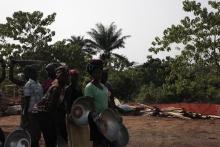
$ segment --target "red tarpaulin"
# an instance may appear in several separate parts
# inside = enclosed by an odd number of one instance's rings
[[[220,104],[208,104],[192,103],[176,103],[172,104],[157,104],[153,105],[156,106],[160,108],[174,107],[177,108],[183,108],[187,111],[199,113],[206,115],[219,115],[220,117]]]

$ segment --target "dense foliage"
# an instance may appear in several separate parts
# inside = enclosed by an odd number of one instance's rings
[[[44,17],[42,12],[36,11],[32,13],[19,11],[14,13],[12,17],[6,17],[6,23],[0,25],[0,57],[8,58],[11,57],[18,59],[36,59],[48,62],[64,62],[71,68],[76,68],[80,70],[83,84],[90,80],[89,76],[85,73],[86,63],[95,55],[100,55],[100,58],[104,60],[109,69],[109,81],[113,87],[114,95],[119,98],[128,101],[134,101],[148,103],[192,102],[207,102],[220,103],[220,2],[212,1],[208,1],[209,7],[202,7],[199,2],[186,0],[183,3],[183,10],[192,14],[182,19],[179,24],[170,27],[164,30],[163,35],[155,38],[149,51],[156,53],[163,51],[171,51],[177,49],[182,53],[174,58],[168,57],[165,59],[154,58],[148,55],[146,62],[140,65],[134,65],[134,62],[130,62],[125,56],[114,53],[114,49],[125,48],[125,41],[130,35],[122,36],[122,29],[118,29],[116,25],[112,22],[108,27],[102,24],[98,24],[88,32],[90,39],[86,39],[82,36],[74,36],[52,43],[55,32],[50,30],[49,27],[55,20],[56,13]]]
[[[208,3],[210,7],[209,9],[201,6],[201,4],[195,1],[191,1],[185,0],[183,3],[183,10],[192,13],[193,17],[186,17],[180,21],[180,24],[172,26],[164,30],[163,36],[155,38],[149,51],[156,53],[163,51],[168,51],[176,49],[181,50],[181,54],[173,59],[168,57],[166,60],[154,59],[149,57],[147,62],[140,66],[136,67],[138,74],[143,76],[133,82],[138,82],[137,95],[134,95],[133,100],[144,102],[190,102],[194,101],[205,102],[220,102],[220,29],[220,2],[210,1]],[[129,75],[129,71],[124,71],[124,74]],[[123,86],[131,86],[126,84]]]
[[[43,59],[46,57],[51,60],[51,52],[49,44],[52,40],[52,38],[55,34],[55,32],[50,30],[48,26],[54,22],[56,14],[54,13],[44,18],[42,12],[36,11],[32,13],[19,11],[14,13],[12,17],[7,17],[6,19],[6,23],[2,24],[0,24],[0,46],[1,48],[0,55],[5,57],[7,58],[10,56],[14,57],[18,59]]]

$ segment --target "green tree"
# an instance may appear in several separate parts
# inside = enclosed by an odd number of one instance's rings
[[[86,39],[85,40],[83,36],[76,36],[72,35],[70,39],[67,39],[67,40],[70,44],[79,46],[85,54],[86,54],[87,58],[91,59],[92,57],[92,55],[96,55],[96,50],[95,52],[94,48],[91,47],[91,43],[90,40]]]
[[[115,53],[113,53],[113,50],[121,48],[124,48],[125,40],[129,37],[130,37],[129,35],[125,36],[122,36],[122,29],[117,29],[117,26],[113,23],[111,23],[110,26],[107,27],[102,24],[96,24],[96,28],[92,28],[88,33],[89,34],[91,38],[90,43],[91,41],[91,46],[101,53],[101,54],[100,58],[104,60],[106,64],[106,65],[110,66],[114,59],[115,62],[117,57],[118,61],[123,61],[125,64],[128,60],[125,57]]]
[[[65,40],[61,40],[63,41],[58,41],[52,45],[52,51],[51,53],[53,57],[53,61],[58,62],[63,62],[67,64],[70,68],[76,68],[83,72],[85,71],[87,62],[85,57],[85,53],[82,51],[80,46],[76,45],[70,43]]]
[[[111,84],[113,88],[114,94],[116,97],[125,100],[134,100],[135,97],[134,96],[137,90],[138,86],[139,79],[138,77],[138,73],[132,69],[128,69],[124,71],[111,70],[110,73],[109,77],[109,81]]]
[[[0,52],[1,56],[3,56],[7,58],[11,56],[21,59],[43,59],[41,60],[47,59],[49,62],[52,57],[50,53],[51,51],[50,45],[48,43],[52,41],[52,38],[55,34],[55,32],[50,30],[48,26],[54,22],[56,14],[54,13],[45,17],[43,17],[43,13],[38,11],[34,11],[33,13],[19,11],[14,13],[12,17],[7,17],[6,19],[6,23],[0,24],[0,48],[1,48]]]
[[[172,46],[174,44],[179,46],[182,50],[182,54],[186,59],[192,63],[197,63],[203,65],[212,65],[216,71],[220,72],[220,2],[212,1],[208,2],[210,9],[201,6],[201,3],[194,1],[185,0],[183,3],[183,10],[192,13],[193,15],[192,17],[188,17],[188,16],[181,20],[180,24],[176,25],[173,25],[165,30],[162,38],[156,37],[152,43],[153,47],[148,50],[158,53],[160,51],[169,51],[173,49]]]
[[[127,59],[128,58],[122,55],[116,54],[114,54],[109,61],[110,63],[111,61],[111,65],[114,70],[122,71],[129,68],[130,67],[134,66],[136,64],[135,62],[131,62]],[[106,60],[102,58],[102,57],[100,58],[104,60]]]
[[[172,26],[164,30],[162,37],[156,37],[152,43],[152,47],[148,50],[157,53],[163,51],[168,51],[172,50],[176,48],[181,50],[181,55],[177,56],[175,59],[170,62],[170,73],[166,75],[166,79],[163,85],[165,89],[174,93],[178,97],[180,101],[205,101],[207,102],[218,101],[219,97],[219,93],[216,91],[220,90],[218,86],[220,69],[220,23],[220,2],[213,1],[209,1],[209,9],[201,6],[200,2],[184,0],[183,3],[183,10],[192,14],[192,17],[186,17],[180,21],[180,24]],[[216,81],[214,85],[213,82],[214,78]]]
[[[152,83],[156,86],[161,86],[165,83],[166,77],[169,74],[170,70],[170,65],[168,60],[162,60],[158,58],[153,58],[150,56],[148,56],[148,61],[143,64],[139,66],[139,68],[142,72],[143,76],[142,74],[144,84],[148,84]]]

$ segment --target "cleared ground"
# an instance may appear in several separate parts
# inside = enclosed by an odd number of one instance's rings
[[[128,147],[220,147],[220,120],[184,120],[172,118],[162,118],[156,117],[140,116],[136,117],[132,116],[127,116],[123,118],[125,123],[129,131],[130,135],[130,141]],[[10,116],[8,117],[0,117],[0,125],[7,134],[13,130],[19,123],[19,116]]]

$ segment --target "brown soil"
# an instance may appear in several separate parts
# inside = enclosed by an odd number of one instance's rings
[[[220,120],[184,120],[172,118],[163,118],[143,116],[124,116],[124,122],[127,127],[129,131],[130,137],[130,141],[128,147],[220,147]],[[7,134],[13,130],[19,123],[19,116],[10,116],[8,117],[0,117],[0,126]]]

